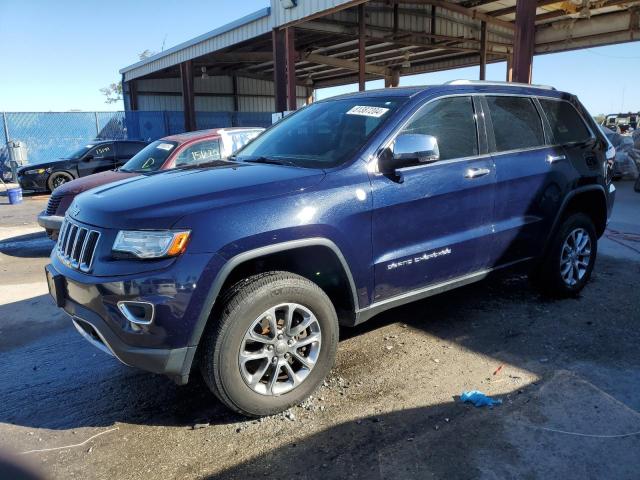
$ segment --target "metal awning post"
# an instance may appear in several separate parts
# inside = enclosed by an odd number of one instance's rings
[[[516,9],[514,46],[513,71],[513,81],[523,83],[531,83],[532,77],[532,65],[535,42],[535,23],[537,3],[536,0],[517,0]]]

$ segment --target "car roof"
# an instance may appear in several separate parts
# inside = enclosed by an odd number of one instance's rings
[[[464,80],[455,80],[444,84],[388,88],[351,93],[335,96],[322,101],[339,99],[360,98],[377,98],[381,97],[386,98],[409,98],[430,93],[449,93],[453,94],[458,93],[511,93],[517,95],[535,95],[557,97],[571,95],[565,92],[559,91],[552,87],[544,85],[523,84],[519,83]]]
[[[218,138],[222,132],[231,133],[236,132],[258,130],[264,130],[264,127],[228,127],[224,128],[201,130],[171,135],[162,138],[162,140],[169,141],[174,141],[179,143],[208,138]]]
[[[87,142],[87,146],[88,144],[95,145],[99,145],[105,143],[136,143],[147,144],[148,142],[141,140],[118,139],[117,139],[98,139]]]

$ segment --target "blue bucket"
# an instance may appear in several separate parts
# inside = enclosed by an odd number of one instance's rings
[[[17,204],[21,203],[23,199],[22,194],[22,189],[20,188],[11,188],[7,190],[8,197],[9,199],[9,203],[14,205]]]

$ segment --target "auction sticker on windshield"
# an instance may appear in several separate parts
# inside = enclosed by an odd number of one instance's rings
[[[164,150],[169,151],[173,148],[173,145],[168,143],[160,143],[156,148]]]
[[[384,114],[390,110],[387,108],[371,106],[354,106],[346,113],[352,115],[358,115],[378,118],[384,115]]]

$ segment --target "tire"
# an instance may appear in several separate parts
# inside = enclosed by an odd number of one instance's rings
[[[72,175],[66,172],[55,172],[50,175],[47,181],[47,185],[50,191],[52,192],[58,187],[63,184],[73,180],[74,178]]]
[[[256,275],[240,282],[228,290],[222,297],[218,318],[212,319],[202,339],[200,363],[201,372],[210,390],[229,408],[246,416],[257,417],[279,413],[307,398],[327,376],[334,363],[338,340],[338,321],[334,306],[325,293],[314,283],[303,277],[287,272],[274,271]],[[291,329],[287,329],[283,319],[291,311]],[[270,312],[274,313],[275,325],[269,321]],[[310,368],[305,367],[295,356],[305,361]],[[292,374],[301,380],[296,386]],[[280,376],[274,376],[275,364]],[[308,329],[295,333],[308,324]],[[245,363],[241,359],[254,358]]]
[[[573,213],[564,220],[553,239],[548,252],[539,265],[531,275],[532,282],[544,293],[554,297],[568,297],[577,296],[589,280],[595,264],[597,253],[597,237],[594,224],[588,216],[582,213]],[[574,248],[577,243],[578,248]]]

